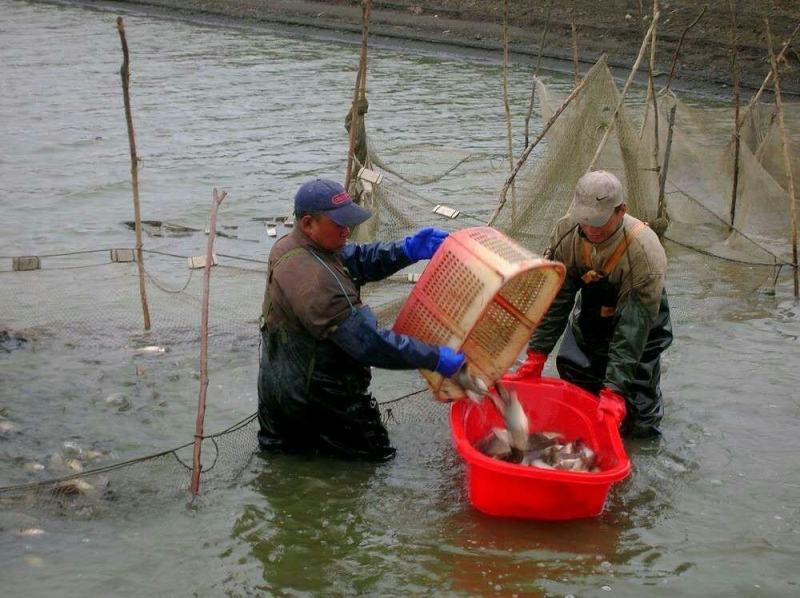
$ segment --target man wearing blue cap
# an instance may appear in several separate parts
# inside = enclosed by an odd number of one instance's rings
[[[346,244],[352,228],[366,221],[372,214],[355,203],[339,182],[317,178],[302,185],[295,196],[294,209],[296,224],[294,230],[274,243],[269,259],[267,283],[262,311],[262,344],[258,385],[259,405],[259,443],[263,449],[316,452],[369,460],[387,460],[394,455],[374,397],[369,394],[370,366],[392,369],[431,369],[447,377],[454,375],[463,363],[464,355],[445,346],[432,346],[411,337],[378,328],[375,316],[359,297],[363,283],[380,280],[417,261],[431,258],[448,233],[428,227],[396,243]]]
[[[509,379],[540,378],[546,359],[563,333],[563,339],[556,363],[560,377],[599,395],[599,413],[607,413],[621,423],[623,435],[634,437],[651,437],[660,435],[659,425],[664,413],[660,385],[660,355],[672,342],[671,318],[664,284],[667,262],[665,253],[657,236],[646,224],[626,213],[620,181],[612,173],[600,170],[587,173],[577,183],[571,212],[556,224],[546,256],[566,264],[567,272],[563,286],[531,338],[526,360]]]

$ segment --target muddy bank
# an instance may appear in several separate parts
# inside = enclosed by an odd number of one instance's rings
[[[634,60],[651,17],[649,1],[641,14],[637,0],[577,0],[567,3],[554,2],[550,11],[547,2],[529,0],[512,0],[510,8],[510,46],[516,61],[535,62],[543,32],[549,22],[544,54],[546,68],[572,72],[572,24],[574,19],[580,68],[585,71],[602,53],[608,53],[610,64],[628,69]],[[680,36],[706,5],[707,9],[697,24],[686,34],[677,65],[674,87],[678,89],[700,89],[722,97],[730,94],[732,20],[728,0],[715,0],[699,3],[689,0],[662,1],[662,12],[658,27],[658,52],[655,71],[659,85],[666,84]],[[370,27],[373,41],[394,40],[394,45],[403,45],[403,40],[456,47],[499,54],[503,37],[503,2],[487,2],[483,0],[438,0],[434,3],[411,0],[374,1]],[[361,9],[358,0],[271,0],[133,0],[134,4],[178,10],[186,16],[200,17],[213,15],[244,22],[309,27],[355,39],[361,28]],[[736,31],[740,77],[744,92],[758,88],[769,70],[764,17],[769,17],[776,47],[788,37],[800,21],[800,5],[794,0],[769,0],[762,2],[739,2]],[[783,75],[783,87],[788,94],[800,95],[800,53],[793,49],[789,52]]]

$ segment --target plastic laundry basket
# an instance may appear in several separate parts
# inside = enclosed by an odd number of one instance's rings
[[[414,336],[429,343],[448,346],[465,353],[474,374],[480,376],[489,387],[506,372],[517,358],[563,283],[565,269],[562,264],[546,260],[524,248],[496,229],[489,227],[473,227],[450,234],[433,257],[401,309],[393,328],[397,332]],[[463,391],[458,385],[434,372],[421,370],[436,398],[444,402],[464,397]]]
[[[631,465],[619,435],[616,422],[610,417],[598,418],[597,397],[561,379],[541,378],[533,381],[503,382],[504,386],[515,391],[528,417],[531,432],[555,431],[563,434],[566,440],[581,438],[595,451],[600,471],[595,473],[545,469],[510,463],[488,457],[475,448],[475,444],[487,435],[493,427],[503,427],[502,418],[488,397],[479,405],[466,400],[453,403],[450,415],[451,431],[456,449],[465,461],[469,499],[472,505],[482,512],[497,516],[553,520],[593,517],[601,512],[611,485],[625,478],[630,473]]]

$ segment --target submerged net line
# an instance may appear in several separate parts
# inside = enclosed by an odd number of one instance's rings
[[[173,448],[97,467],[69,475],[0,487],[0,505],[26,510],[49,511],[81,517],[97,517],[105,510],[115,509],[129,502],[135,503],[144,497],[150,500],[156,497],[188,497],[189,477],[192,470],[189,450],[195,442],[189,441]],[[257,412],[218,432],[203,436],[202,457],[214,454],[210,465],[201,465],[201,491],[205,493],[226,484],[234,483],[244,472],[253,456],[259,453],[256,437],[258,429]],[[447,406],[428,399],[427,403],[412,404],[407,400],[429,391],[426,387],[393,399],[378,402],[383,421],[388,426],[425,421],[440,421]],[[185,449],[188,455],[180,456]]]

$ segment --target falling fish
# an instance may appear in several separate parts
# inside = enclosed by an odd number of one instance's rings
[[[488,388],[484,381],[478,376],[471,373],[468,364],[465,362],[455,375],[455,380],[464,390],[467,397],[474,402],[479,402],[488,392]]]
[[[495,384],[496,393],[490,394],[491,399],[502,415],[506,424],[506,428],[509,432],[511,436],[511,448],[518,454],[524,454],[528,447],[529,427],[529,423],[528,418],[515,392],[507,389],[503,386],[499,384]]]

